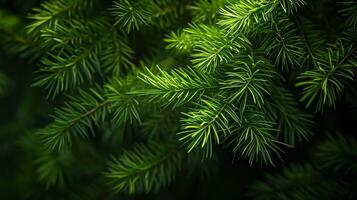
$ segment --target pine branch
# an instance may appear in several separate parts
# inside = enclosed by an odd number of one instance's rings
[[[49,57],[45,57],[42,59],[42,63],[45,67],[41,68],[39,71],[40,75],[36,77],[35,81],[31,86],[36,86],[45,87],[48,91],[47,98],[51,97],[52,99],[57,95],[62,92],[70,90],[75,88],[82,84],[84,81],[88,81],[92,79],[94,72],[98,71],[100,67],[100,61],[99,54],[103,47],[103,43],[104,39],[102,38],[87,46],[84,46],[77,49],[67,49],[66,51],[62,51],[59,55],[49,54]]]
[[[280,157],[281,150],[279,146],[282,145],[286,145],[283,143],[278,141],[274,136],[278,130],[274,128],[275,124],[276,123],[268,121],[263,114],[252,107],[248,107],[245,111],[242,118],[243,118],[240,126],[235,126],[237,127],[229,138],[231,138],[231,143],[234,143],[233,151],[239,154],[246,159],[248,159],[250,164],[256,162],[264,164],[273,164],[273,156]]]
[[[289,67],[300,66],[304,55],[305,54],[304,49],[304,42],[303,37],[299,35],[298,31],[295,26],[291,21],[291,20],[285,17],[279,17],[277,21],[273,20],[271,24],[269,24],[270,28],[268,28],[268,23],[264,29],[265,30],[269,30],[269,34],[265,33],[266,37],[265,37],[261,48],[271,57],[271,59],[275,61],[275,65],[280,66],[284,70],[288,70]]]
[[[338,10],[341,15],[346,18],[346,19],[345,23],[349,26],[354,28],[355,30],[357,27],[357,3],[353,0],[346,0],[338,2],[341,4],[341,8]]]
[[[55,113],[52,117],[54,121],[46,127],[42,129],[38,130],[37,134],[41,136],[43,144],[50,150],[62,150],[71,145],[74,138],[82,138],[87,137],[89,132],[94,132],[93,128],[100,123],[103,122],[108,114],[108,110],[107,107],[109,102],[102,97],[97,91],[91,89],[90,92],[79,91],[79,97],[70,97],[68,101],[60,108],[56,108]]]
[[[107,22],[106,24],[105,18],[101,17],[95,17],[97,18],[90,19],[86,18],[85,20],[81,19],[72,19],[68,21],[60,22],[57,24],[55,28],[51,27],[44,28],[40,30],[40,36],[43,40],[42,46],[51,50],[57,49],[60,53],[63,50],[70,48],[74,48],[93,43],[102,35],[100,34],[103,30],[107,30],[106,29]]]
[[[212,157],[213,147],[214,144],[220,144],[221,138],[226,136],[230,133],[231,122],[240,123],[240,119],[237,115],[235,108],[232,104],[223,101],[224,97],[222,96],[218,96],[214,98],[207,98],[201,101],[198,107],[187,113],[182,113],[186,117],[181,120],[182,124],[182,131],[177,134],[180,136],[180,141],[183,141],[188,144],[188,152],[190,152],[196,148],[200,148],[204,150],[204,157]]]
[[[251,191],[252,189],[251,195],[254,199],[265,200],[275,199],[280,200],[304,200],[308,199],[312,200],[325,199],[329,199],[340,198],[345,191],[344,185],[339,182],[335,182],[331,180],[324,178],[320,172],[312,166],[308,164],[302,165],[297,164],[293,164],[288,167],[283,168],[281,173],[273,174],[266,173],[264,181],[257,181],[251,185]]]
[[[49,27],[56,28],[58,23],[64,19],[63,17],[69,17],[81,15],[78,13],[82,13],[87,12],[89,8],[93,7],[93,1],[89,0],[52,0],[50,1],[46,1],[41,4],[41,8],[37,8],[33,9],[34,14],[29,15],[30,20],[31,19],[35,21],[30,24],[27,28],[29,34],[36,34],[40,30],[47,27],[48,29]]]
[[[146,4],[145,5],[145,1],[135,1],[125,0],[123,1],[114,1],[114,3],[113,8],[109,9],[113,12],[112,13],[114,17],[115,15],[116,19],[115,25],[119,25],[120,27],[125,29],[127,33],[129,33],[134,30],[138,30],[142,27],[147,25],[151,23],[151,18],[152,12],[150,8],[150,5]]]
[[[299,109],[299,105],[295,100],[292,94],[283,88],[279,87],[273,87],[271,93],[272,101],[264,105],[264,112],[268,114],[269,118],[278,123],[279,131],[283,136],[283,141],[288,144],[294,146],[299,142],[309,139],[313,133],[311,129],[313,125],[312,116],[303,112],[303,111]]]
[[[345,47],[340,41],[337,44],[327,49],[327,52],[320,51],[317,61],[317,69],[315,69],[303,72],[297,79],[299,82],[295,85],[298,87],[302,87],[303,89],[302,96],[300,101],[307,101],[306,107],[310,107],[314,101],[317,101],[316,106],[316,111],[322,111],[324,106],[332,107],[335,108],[335,103],[346,83],[354,80],[355,73],[354,69],[355,67],[353,59],[355,59],[353,52],[352,46]]]
[[[227,3],[227,0],[202,0],[198,0],[200,1],[195,1],[193,5],[187,7],[190,11],[191,10],[193,17],[193,21],[196,22],[207,22],[213,24],[217,19],[219,14],[219,10]]]
[[[347,137],[340,134],[334,135],[336,136],[331,136],[326,140],[319,144],[318,149],[316,155],[318,159],[320,167],[326,170],[330,170],[335,172],[342,171],[346,174],[353,174],[357,172],[357,141],[353,138]]]
[[[140,115],[141,115],[138,98],[134,95],[130,94],[131,90],[135,90],[135,86],[137,79],[129,75],[124,79],[115,78],[110,84],[105,84],[106,92],[106,96],[110,105],[110,109],[114,112],[114,116],[113,120],[115,124],[122,124],[129,121],[132,124],[136,119],[141,124],[141,119]]]
[[[120,34],[115,30],[113,30],[111,34],[108,36],[104,46],[103,54],[101,57],[102,65],[104,69],[105,67],[105,72],[110,72],[112,73],[114,77],[121,75],[133,68],[134,64],[132,63],[133,59],[133,56],[134,52],[130,46],[128,39],[125,35],[121,34]]]
[[[196,25],[192,25],[189,29],[184,30],[191,35],[196,42],[194,43],[193,52],[191,55],[193,65],[199,70],[203,72],[211,73],[215,71],[220,65],[227,63],[233,58],[234,53],[238,53],[249,46],[250,44],[249,40],[243,36],[236,36],[232,38],[227,37],[226,32],[225,32],[214,26],[209,26],[201,24]]]
[[[149,145],[136,145],[131,150],[125,151],[122,154],[118,159],[114,158],[112,162],[109,163],[109,172],[106,173],[106,177],[110,179],[113,186],[116,191],[132,194],[146,193],[153,192],[157,192],[160,188],[168,186],[175,178],[177,171],[179,171],[181,164],[181,156],[175,147],[171,145],[166,145],[157,143],[153,143]]]
[[[164,107],[169,106],[178,107],[186,103],[199,99],[209,90],[217,89],[217,84],[213,76],[207,74],[199,73],[188,67],[182,68],[175,69],[169,72],[164,71],[159,68],[158,69],[160,73],[156,75],[151,71],[147,68],[145,72],[141,74],[140,79],[146,84],[152,87],[147,89],[136,91],[134,91],[135,94],[147,96],[152,100],[159,100]]]
[[[232,66],[233,70],[226,72],[225,80],[222,80],[221,85],[222,85],[221,89],[224,90],[229,91],[230,94],[229,99],[230,102],[240,102],[240,110],[243,112],[246,105],[249,101],[252,101],[260,107],[264,104],[264,95],[269,95],[269,89],[272,79],[275,75],[273,67],[269,62],[258,57],[256,58],[252,55],[238,57],[235,62],[228,66]]]

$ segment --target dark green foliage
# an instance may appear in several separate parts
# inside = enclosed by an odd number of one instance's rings
[[[357,156],[357,141],[353,138],[347,138],[341,135],[340,133],[335,136],[330,136],[330,138],[320,144],[316,155],[320,164],[321,168],[331,170],[335,172],[341,171],[347,174],[352,174],[357,172],[357,166],[356,162]]]
[[[123,191],[132,194],[137,194],[143,192],[147,193],[155,191],[157,192],[161,187],[166,186],[174,180],[177,172],[180,168],[181,162],[181,157],[175,146],[170,145],[154,144],[147,146],[138,144],[129,151],[125,151],[123,155],[109,163],[109,171],[105,176],[110,179],[114,186],[114,189],[118,191]]]
[[[223,96],[219,96],[214,99],[212,98],[202,99],[200,104],[198,105],[196,109],[184,114],[186,118],[182,119],[182,131],[178,133],[180,140],[186,141],[188,144],[188,152],[192,151],[195,148],[199,147],[204,149],[204,155],[207,157],[212,157],[212,153],[213,143],[219,144],[221,139],[220,138],[227,136],[230,132],[230,121],[240,123],[240,119],[235,112],[234,106],[230,103],[223,100]]]
[[[295,85],[303,88],[303,95],[300,101],[307,101],[306,107],[309,107],[315,101],[317,100],[316,111],[322,111],[325,106],[331,107],[335,107],[335,103],[341,91],[348,81],[354,80],[355,72],[356,74],[355,67],[353,59],[357,59],[356,58],[353,47],[349,45],[345,47],[339,40],[336,45],[331,47],[327,49],[326,54],[324,50],[315,58],[317,66],[313,70],[309,70],[304,72],[297,78],[300,81]]]
[[[238,129],[235,134],[235,146],[233,151],[240,153],[244,157],[249,160],[250,164],[255,162],[259,162],[265,164],[273,163],[273,156],[279,156],[281,150],[277,144],[284,144],[275,139],[274,133],[279,130],[274,129],[274,122],[269,121],[265,118],[263,114],[255,111],[254,107],[249,107],[244,114],[248,117],[244,117],[242,124]]]
[[[268,117],[275,121],[279,122],[279,134],[282,134],[285,143],[294,146],[298,142],[309,139],[313,133],[312,134],[311,127],[313,126],[312,115],[305,113],[299,109],[298,102],[293,98],[292,94],[283,88],[279,87],[273,87],[271,92],[272,98],[272,103],[268,102],[270,103],[263,105],[269,108],[265,111],[268,113]]]
[[[311,199],[309,200],[317,199],[333,199],[333,197],[337,197],[339,193],[343,194],[343,184],[336,183],[330,180],[325,180],[320,172],[312,166],[308,164],[304,165],[295,164],[287,168],[282,168],[282,173],[273,175],[269,174],[265,175],[265,181],[255,182],[252,187],[254,199],[260,199],[264,200],[273,199],[281,200],[306,199]]]
[[[251,196],[255,199],[276,199],[281,200],[296,199],[300,200],[305,199],[354,199],[357,195],[355,191],[350,191],[351,188],[355,187],[354,183],[349,181],[348,175],[350,175],[356,172],[355,159],[356,161],[356,141],[353,139],[350,141],[345,137],[338,133],[336,136],[332,136],[318,145],[315,153],[318,161],[316,166],[312,164],[291,164],[287,167],[283,167],[282,172],[273,174],[266,174],[263,181],[256,181],[250,186],[251,190]],[[345,175],[338,174],[342,171]],[[339,178],[333,178],[334,175]]]
[[[211,75],[205,74],[201,74],[188,67],[184,68],[180,68],[172,71],[170,74],[158,68],[160,74],[158,75],[153,74],[149,69],[146,70],[146,74],[142,73],[139,77],[142,81],[149,85],[153,86],[153,89],[148,89],[141,91],[136,91],[135,93],[140,95],[146,95],[153,99],[153,100],[158,99],[162,100],[162,104],[165,106],[169,106],[178,107],[190,101],[200,99],[207,90],[213,90],[218,88],[218,85],[215,80]]]
[[[97,125],[103,122],[108,114],[106,108],[108,104],[108,101],[104,99],[101,95],[94,90],[90,90],[90,93],[80,91],[80,96],[75,97],[70,97],[68,101],[64,103],[64,106],[55,110],[55,114],[51,117],[54,119],[54,122],[44,128],[39,130],[37,134],[41,135],[44,144],[51,150],[57,149],[61,150],[65,148],[69,145],[71,145],[73,138],[83,138],[87,137],[90,132],[93,132],[94,125]]]
[[[8,81],[6,76],[4,74],[0,73],[0,96],[4,95],[6,90],[6,85]]]
[[[345,0],[340,2],[340,7],[339,11],[342,15],[343,16],[347,19],[345,23],[349,26],[356,28],[357,26],[357,3],[352,0]]]
[[[250,198],[269,199],[352,199],[354,194],[344,195],[355,183],[344,175],[339,178],[339,173],[356,176],[356,138],[347,136],[353,132],[347,121],[356,119],[356,85],[355,80],[357,63],[356,50],[357,5],[354,0],[335,2],[331,0],[306,1],[302,0],[121,0],[109,1],[87,0],[58,0],[28,1],[23,11],[13,9],[25,2],[0,0],[10,11],[0,10],[0,45],[5,55],[0,54],[1,66],[29,66],[20,69],[27,75],[20,83],[27,86],[32,85],[29,94],[37,97],[26,101],[27,93],[15,82],[23,76],[7,67],[0,71],[0,98],[17,108],[14,112],[5,106],[4,111],[12,114],[0,114],[0,120],[10,125],[0,125],[1,141],[13,133],[24,151],[19,159],[24,161],[24,171],[34,176],[36,181],[25,184],[33,186],[19,198],[30,199],[54,198],[77,199],[122,199],[157,194],[153,199],[170,199],[174,194],[176,199],[191,197],[206,199],[239,199],[246,188],[241,185],[252,185]],[[282,172],[267,173],[264,180],[248,184],[244,178],[223,184],[214,182],[218,192],[230,187],[239,188],[238,196],[213,196],[204,188],[204,195],[182,195],[182,190],[193,190],[203,183],[201,178],[214,178],[215,174],[245,174],[244,170],[253,170],[249,181],[259,177],[258,169],[273,167],[282,168]],[[315,158],[303,164],[289,164],[292,160]],[[240,164],[237,170],[224,170],[237,166],[226,161],[233,158]],[[327,131],[343,133],[325,140]],[[47,98],[49,105],[36,101]],[[46,187],[38,189],[37,181]],[[20,135],[24,131],[29,132],[26,136]],[[0,188],[4,186],[0,180]]]

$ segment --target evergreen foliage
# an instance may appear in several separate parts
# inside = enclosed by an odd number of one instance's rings
[[[355,81],[357,62],[357,3],[352,0],[345,0],[337,3],[331,0],[308,1],[298,0],[120,0],[111,1],[85,0],[45,0],[30,2],[26,11],[17,17],[0,10],[0,43],[9,55],[19,57],[31,66],[36,66],[32,81],[33,90],[41,89],[54,109],[39,108],[50,114],[50,119],[42,116],[48,124],[40,128],[43,122],[31,126],[28,134],[22,135],[18,146],[32,154],[29,159],[37,180],[46,187],[47,191],[73,187],[77,184],[83,186],[79,199],[114,199],[158,193],[181,182],[183,177],[193,181],[199,172],[209,177],[213,171],[215,161],[226,155],[252,167],[283,167],[281,172],[267,173],[263,180],[251,183],[249,198],[260,199],[335,199],[341,197],[353,199],[357,194],[345,195],[354,185],[345,175],[336,178],[340,172],[356,176],[357,141],[340,133],[325,140],[327,131],[318,122],[326,115],[340,112],[346,102],[351,102],[351,113],[356,113],[356,85]],[[280,166],[289,161],[289,153],[311,141],[318,141],[314,154],[317,162]],[[0,99],[13,79],[1,70],[0,75]],[[84,183],[92,181],[96,191]],[[35,194],[29,194],[26,198],[36,198]],[[316,4],[324,4],[320,10]],[[112,190],[107,189],[109,181]],[[24,13],[29,13],[25,20]]]

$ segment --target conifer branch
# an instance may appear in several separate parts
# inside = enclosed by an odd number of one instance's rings
[[[220,88],[223,90],[230,91],[229,102],[240,102],[240,110],[243,112],[246,105],[251,100],[260,107],[264,104],[264,95],[269,94],[269,87],[271,83],[273,77],[275,73],[272,66],[268,61],[264,60],[260,60],[256,58],[252,55],[248,55],[239,57],[236,62],[231,64],[234,70],[226,72],[226,79],[221,82],[222,87]]]
[[[107,107],[109,102],[102,97],[98,92],[92,89],[89,93],[80,90],[80,97],[70,97],[68,102],[62,107],[55,110],[55,114],[51,117],[55,120],[45,128],[41,129],[37,132],[41,137],[44,144],[49,150],[62,150],[71,145],[74,138],[87,137],[89,132],[94,132],[93,128],[101,122],[103,122],[108,114]]]
[[[274,86],[271,92],[272,101],[264,105],[264,110],[268,115],[271,120],[278,123],[279,132],[277,132],[283,136],[283,141],[289,145],[294,146],[300,142],[304,141],[309,139],[313,133],[311,129],[314,124],[312,120],[313,117],[299,109],[299,105],[294,99],[292,94],[283,88]]]
[[[319,57],[317,61],[317,69],[315,69],[304,72],[296,79],[300,81],[295,85],[298,87],[304,87],[302,94],[301,101],[307,101],[306,107],[310,107],[314,101],[317,101],[316,111],[322,111],[324,106],[326,106],[335,108],[335,103],[338,97],[347,81],[353,81],[355,74],[353,62],[352,60],[355,59],[353,52],[352,46],[346,47],[339,41],[337,44],[327,49],[327,52],[320,52]]]
[[[319,144],[318,149],[316,155],[318,159],[320,167],[326,170],[330,170],[336,172],[342,171],[346,174],[355,174],[357,171],[357,141],[353,138],[348,137],[341,134],[337,134],[336,136],[331,136],[326,140]]]
[[[266,200],[273,199],[285,200],[296,199],[302,200],[305,199],[317,200],[320,199],[328,199],[333,197],[337,198],[345,192],[343,184],[339,182],[335,182],[331,180],[324,178],[320,172],[312,166],[308,164],[302,165],[298,164],[294,164],[283,168],[281,173],[273,174],[265,174],[265,181],[258,181],[254,183],[251,187],[252,191],[250,196],[256,199]]]
[[[89,0],[53,0],[47,1],[41,4],[41,8],[37,8],[33,9],[34,13],[29,16],[30,19],[35,20],[35,22],[31,23],[27,28],[29,35],[37,32],[44,27],[51,27],[55,28],[61,20],[64,20],[60,17],[70,17],[78,14],[78,12],[85,12],[89,8],[93,6],[93,1]]]
[[[230,129],[231,123],[240,123],[241,121],[236,112],[234,106],[230,103],[223,101],[223,96],[218,96],[214,98],[209,98],[202,100],[198,107],[187,113],[183,113],[185,118],[181,119],[182,125],[182,131],[178,133],[180,140],[186,142],[188,145],[188,152],[190,152],[196,148],[202,148],[204,151],[204,157],[212,157],[213,147],[214,144],[220,144],[221,139],[228,135],[230,133]]]
[[[138,79],[129,76],[124,79],[115,78],[110,84],[105,85],[106,92],[106,96],[110,105],[110,109],[114,114],[113,120],[115,124],[122,124],[126,122],[133,123],[135,119],[141,124],[140,110],[140,106],[138,98],[134,95],[130,94],[135,88],[135,82]]]
[[[99,53],[103,47],[103,38],[102,38],[95,41],[94,43],[87,47],[82,47],[78,49],[67,49],[66,51],[62,51],[59,55],[49,54],[49,58],[45,57],[42,59],[42,63],[45,67],[41,68],[38,72],[42,75],[37,76],[32,86],[36,86],[45,87],[48,91],[47,98],[51,97],[52,99],[57,95],[62,92],[70,90],[75,88],[82,84],[84,81],[88,81],[92,79],[94,72],[99,71],[100,67],[100,62]]]
[[[236,130],[234,130],[232,135],[229,137],[234,145],[233,151],[238,154],[244,158],[249,160],[249,163],[252,164],[257,162],[263,164],[274,164],[273,160],[274,156],[280,157],[281,150],[280,145],[287,145],[277,140],[274,135],[278,130],[274,128],[275,123],[268,121],[265,117],[263,113],[255,111],[253,107],[249,107],[245,110],[243,119],[240,126],[236,126]]]
[[[124,153],[117,159],[113,158],[113,161],[109,163],[109,172],[106,173],[106,177],[110,179],[113,186],[116,191],[132,194],[155,192],[157,192],[160,188],[169,184],[174,180],[177,172],[180,168],[181,162],[181,156],[176,148],[171,145],[165,145],[157,143],[153,143],[149,145],[136,145],[130,150],[122,152]]]
[[[218,85],[215,81],[213,76],[206,74],[199,73],[192,69],[188,67],[184,68],[180,68],[173,70],[169,72],[164,71],[158,68],[159,72],[160,73],[156,75],[146,67],[146,73],[141,73],[140,79],[144,82],[152,87],[152,88],[143,89],[143,90],[134,91],[133,94],[143,95],[147,96],[152,100],[158,100],[165,106],[169,106],[177,107],[189,102],[199,99],[204,95],[204,93],[210,90],[217,89]]]

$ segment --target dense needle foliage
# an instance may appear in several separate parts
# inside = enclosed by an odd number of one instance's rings
[[[350,0],[158,0],[46,0],[16,1],[0,0],[0,43],[2,52],[0,56],[0,118],[1,162],[11,161],[1,168],[0,191],[5,199],[184,199],[192,198],[205,199],[355,199],[357,194],[352,187],[356,185],[357,163],[357,142],[353,127],[357,119],[357,2]]]

